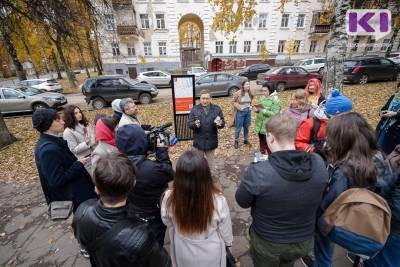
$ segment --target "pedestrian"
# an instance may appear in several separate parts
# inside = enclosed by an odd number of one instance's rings
[[[297,128],[295,120],[283,113],[272,117],[266,124],[267,140],[268,146],[272,152],[269,156],[267,161],[261,161],[250,165],[242,175],[240,184],[236,192],[235,198],[241,208],[251,208],[252,222],[250,229],[250,252],[255,267],[264,266],[293,266],[296,260],[306,255],[312,249],[317,209],[328,180],[328,174],[323,160],[318,154],[295,150],[294,140]]]
[[[121,127],[128,124],[135,124],[141,126],[141,124],[137,116],[138,116],[138,112],[139,110],[132,98],[122,98],[120,102],[120,108],[122,112],[122,114],[121,118],[119,122],[119,127]]]
[[[192,129],[194,136],[193,147],[200,151],[206,158],[213,174],[215,166],[214,157],[215,150],[218,146],[218,129],[222,129],[225,124],[224,116],[220,107],[211,103],[212,99],[209,90],[202,90],[200,93],[200,104],[194,106],[190,112],[188,122],[188,127]],[[218,179],[214,174],[213,176],[214,179]]]
[[[226,199],[212,181],[210,169],[206,160],[201,153],[195,150],[191,150],[183,153],[178,160],[172,189],[167,190],[162,198],[161,211],[163,221],[169,228],[169,234],[171,242],[170,247],[170,253],[172,260],[173,266],[208,267],[226,267],[226,261],[226,247],[232,246],[233,237],[231,221],[229,209]]]
[[[326,99],[325,98],[322,93],[321,90],[321,82],[319,79],[313,78],[309,80],[308,81],[305,90],[307,94],[310,104],[315,108],[317,108],[320,104],[322,102]]]
[[[74,105],[70,105],[64,109],[64,113],[65,129],[63,135],[64,140],[66,140],[69,148],[74,155],[78,158],[83,157],[90,157],[93,150],[96,144],[94,131],[88,120],[79,107]],[[87,170],[91,175],[91,161],[88,161],[85,165]]]
[[[325,141],[325,132],[326,126],[330,118],[339,114],[350,111],[352,108],[352,101],[347,97],[341,94],[339,90],[336,89],[332,91],[331,99],[330,97],[325,103],[322,103],[314,113],[314,117],[302,121],[299,127],[296,137],[296,149],[300,150],[304,150],[308,152],[315,152],[323,156],[323,149]]]
[[[145,221],[134,216],[129,218],[127,208],[127,195],[135,187],[135,182],[136,170],[127,157],[118,153],[104,156],[99,159],[94,172],[94,177],[96,188],[100,198],[99,200],[93,199],[88,200],[81,204],[74,216],[72,224],[75,236],[80,244],[85,247],[90,256],[90,261],[92,266],[108,267],[121,266],[171,266],[170,258],[164,248],[158,244],[148,227]]]
[[[297,126],[299,126],[301,122],[305,120],[313,117],[314,115],[315,110],[309,102],[306,91],[302,89],[297,89],[291,96],[291,101],[288,109],[286,109],[285,114],[295,119],[296,121]]]
[[[103,157],[112,153],[118,152],[115,141],[115,133],[116,123],[114,119],[110,117],[104,115],[97,118],[95,125],[96,125],[95,132],[97,143],[96,147],[92,153],[91,162],[92,160],[92,171],[94,171],[96,164],[100,157]]]
[[[279,113],[281,109],[280,102],[276,90],[268,85],[268,83],[264,83],[262,86],[262,90],[263,94],[259,99],[259,104],[255,106],[255,112],[257,113],[255,121],[255,132],[258,134],[260,147],[260,151],[262,154],[271,153],[270,149],[268,147],[266,140],[266,136],[265,123],[273,116]]]
[[[243,127],[244,139],[244,145],[250,145],[248,138],[249,126],[250,128],[251,120],[252,101],[254,97],[250,89],[250,82],[246,80],[242,84],[241,88],[235,93],[233,97],[234,115],[234,121],[232,126],[236,127],[235,128],[234,141],[234,146],[237,150],[239,146],[239,139],[241,130]]]
[[[400,145],[400,83],[398,83],[396,93],[391,96],[385,105],[381,108],[380,115],[381,119],[376,128],[378,139],[378,143],[381,148],[386,154],[390,154],[399,143]]]
[[[136,186],[128,193],[129,211],[148,221],[158,240],[163,247],[166,228],[161,219],[160,208],[160,198],[164,191],[168,188],[168,184],[173,178],[173,172],[172,165],[168,153],[168,148],[160,137],[157,141],[155,152],[155,160],[147,159],[148,143],[147,136],[142,128],[138,125],[129,124],[121,127],[117,130],[116,139],[116,143],[118,150],[128,156],[128,157],[136,167],[138,171],[136,178]]]
[[[122,99],[115,99],[111,102],[111,106],[113,111],[113,118],[115,121],[117,125],[118,125],[122,116],[122,112],[120,104],[121,100]]]
[[[88,199],[97,198],[91,178],[84,166],[90,159],[89,157],[82,157],[78,159],[70,150],[66,141],[58,136],[64,132],[64,122],[54,109],[37,109],[32,116],[32,121],[33,127],[41,134],[35,148],[35,160],[44,194],[46,199],[47,205],[54,201],[73,201],[73,210],[75,211],[81,203]]]
[[[327,209],[339,196],[343,192],[351,188],[366,188],[373,191],[378,192],[377,188],[378,184],[391,177],[391,170],[390,166],[378,148],[375,137],[375,132],[362,115],[355,112],[350,112],[334,116],[329,122],[326,129],[326,144],[327,148],[326,153],[330,176],[329,183],[321,201],[318,212],[318,220],[315,244],[314,249],[316,259],[313,266],[329,267],[332,266],[332,257],[334,249],[334,235],[326,234],[322,234],[324,227],[321,217]],[[358,225],[358,221],[351,222],[347,220],[343,226],[344,229],[355,228],[348,224]],[[364,234],[367,235],[373,229],[368,228],[364,228]],[[357,246],[362,248],[364,244],[361,241]],[[362,222],[367,226],[370,222]]]

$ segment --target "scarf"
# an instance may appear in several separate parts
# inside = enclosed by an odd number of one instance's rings
[[[96,138],[98,141],[102,141],[110,145],[115,146],[116,146],[114,132],[113,132],[103,123],[101,119],[99,119],[96,125],[96,131],[95,129]]]

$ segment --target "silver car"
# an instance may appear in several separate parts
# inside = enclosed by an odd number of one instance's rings
[[[46,107],[56,108],[61,106],[67,104],[67,99],[62,94],[58,93],[48,92],[43,89],[39,89],[31,87],[17,87],[13,88],[0,88],[0,111],[2,114],[18,112],[27,112],[36,110],[38,108],[48,108]]]
[[[36,79],[24,80],[20,82],[20,85],[23,86],[33,87],[39,89],[44,89],[47,91],[52,92],[63,93],[63,89],[61,85],[58,83],[56,79],[48,78],[50,79]]]
[[[195,91],[196,97],[200,97],[200,92],[205,89],[209,90],[212,96],[221,96],[232,95],[241,88],[243,82],[249,80],[245,77],[233,75],[228,73],[217,72],[215,73],[209,73],[202,76],[197,79],[195,85]]]
[[[137,79],[139,82],[151,84],[159,87],[164,86],[170,86],[171,84],[171,76],[168,72],[156,70],[155,71],[151,71],[143,72],[138,75]]]

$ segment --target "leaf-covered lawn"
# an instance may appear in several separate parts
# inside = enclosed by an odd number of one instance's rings
[[[33,129],[30,117],[22,117],[18,118],[5,118],[8,128],[18,139],[18,141],[2,150],[0,150],[0,182],[15,183],[16,185],[27,184],[34,182],[38,180],[38,176],[34,160],[34,147],[37,141],[39,134]],[[344,94],[351,98],[354,104],[354,110],[363,114],[374,127],[379,120],[378,115],[380,108],[385,104],[387,100],[395,91],[395,82],[388,82],[386,83],[371,83],[367,85],[360,85],[346,86],[344,90]],[[216,152],[218,157],[229,157],[235,153],[241,153],[258,150],[258,138],[253,132],[253,128],[250,129],[250,140],[252,147],[241,145],[239,150],[233,149],[233,128],[226,127],[219,131],[219,147]],[[141,105],[139,111],[141,121],[145,124],[159,125],[165,122],[173,122],[172,108],[172,104],[163,103],[161,104]],[[233,114],[233,109],[231,103],[231,99],[227,97],[216,98],[212,101],[221,107],[228,125],[230,124]],[[173,160],[177,159],[184,150],[190,149],[192,143],[189,141],[185,142],[179,142],[178,145],[171,149],[170,155]],[[283,110],[288,106],[290,96],[293,91],[286,91],[279,94]],[[96,113],[101,113],[112,114],[111,107],[100,111],[88,111],[86,114],[92,122]],[[256,117],[253,114],[252,119]]]

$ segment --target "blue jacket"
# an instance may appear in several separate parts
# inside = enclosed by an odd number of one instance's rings
[[[72,200],[74,204],[74,211],[78,207],[80,203],[92,198],[97,198],[91,177],[81,162],[79,162],[73,153],[69,149],[66,141],[59,137],[54,136],[42,133],[35,148],[35,159],[45,197],[47,202],[58,201]]]

